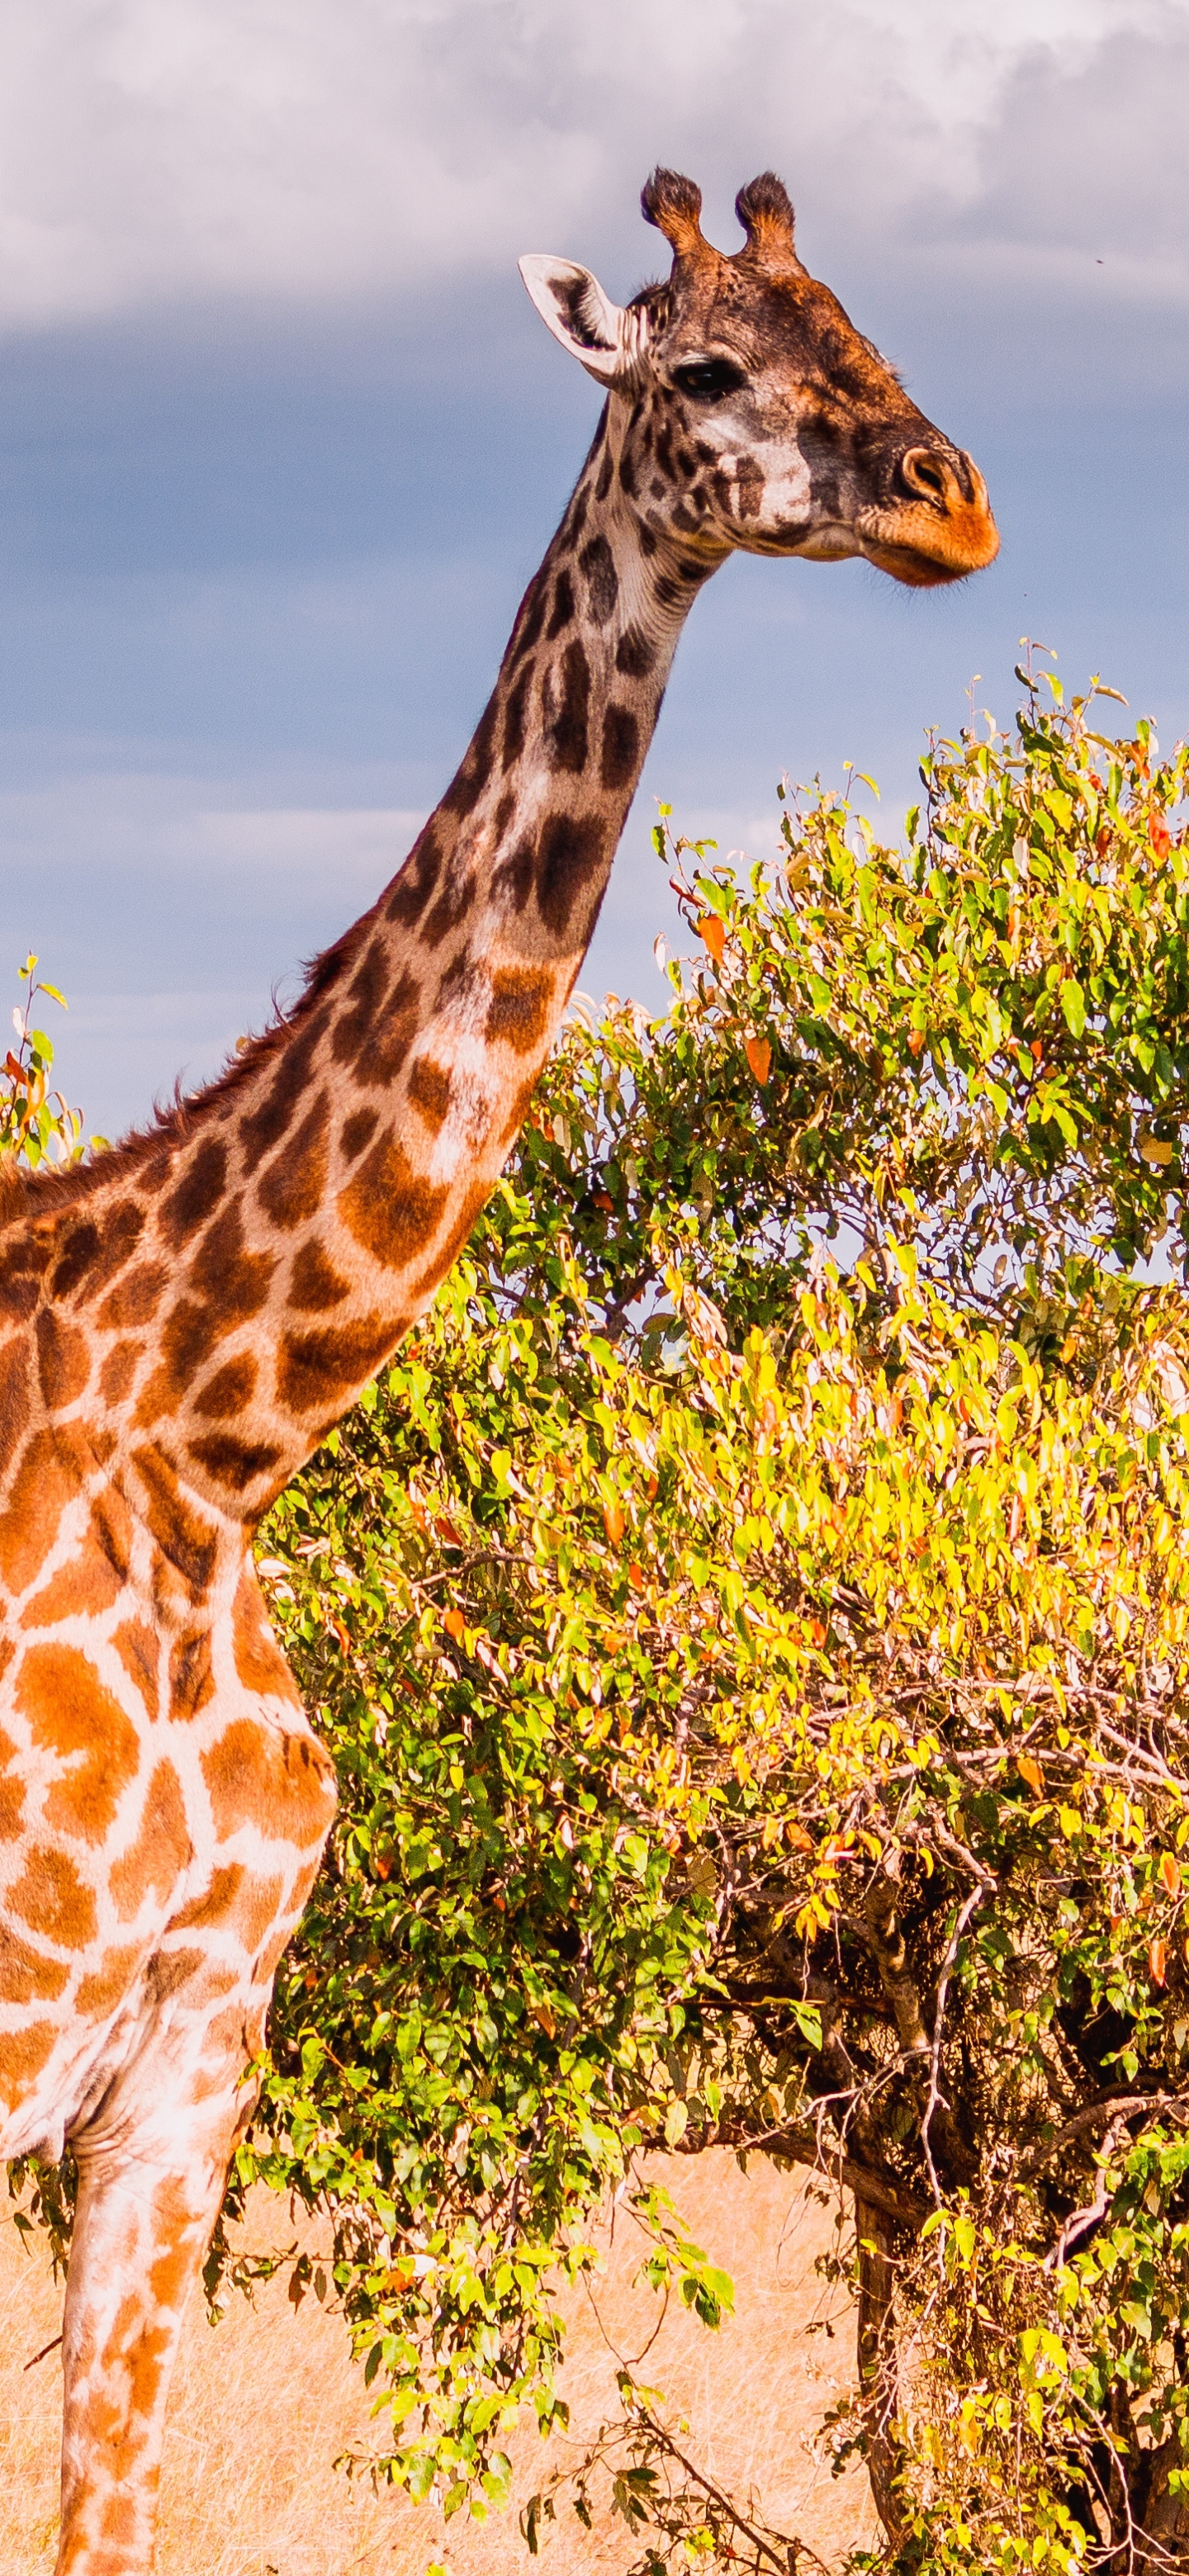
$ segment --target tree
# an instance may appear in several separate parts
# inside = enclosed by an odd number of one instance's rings
[[[230,2202],[259,2175],[329,2213],[326,2273],[381,2403],[378,2470],[454,2510],[503,2500],[506,2432],[521,2408],[556,2420],[557,2283],[590,2262],[590,2214],[651,2143],[694,2154],[712,2142],[814,2166],[852,2195],[859,2331],[854,2399],[832,2438],[866,2460],[887,2543],[870,2565],[919,2573],[1183,2564],[1189,2549],[1189,1985],[1183,1913],[1189,1398],[1182,1159],[1189,1070],[1189,852],[1179,816],[1189,760],[1160,761],[1149,728],[1116,742],[1029,675],[1017,734],[934,745],[901,849],[829,794],[787,808],[781,864],[738,883],[707,844],[659,839],[701,956],[658,1023],[623,1005],[568,1026],[506,1180],[417,1337],[276,1507],[261,1552],[276,1619],[340,1772],[343,1807],[329,1862],[278,1982],[263,2097]],[[788,2569],[797,2551],[698,2476],[649,2396],[624,2379],[624,2424],[595,2447],[652,2568],[699,2557]],[[717,2323],[731,2289],[661,2196],[639,2187],[652,2278]]]

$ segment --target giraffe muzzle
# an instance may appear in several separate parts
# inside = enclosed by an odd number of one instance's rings
[[[893,503],[863,513],[858,527],[864,553],[878,568],[910,587],[934,587],[962,579],[989,566],[998,554],[1000,542],[983,477],[968,454],[918,444],[900,455],[895,475],[899,489]]]

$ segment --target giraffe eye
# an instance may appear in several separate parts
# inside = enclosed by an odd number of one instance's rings
[[[742,370],[726,359],[715,358],[688,362],[674,369],[674,382],[683,393],[702,400],[713,400],[723,397],[737,389],[745,380]]]

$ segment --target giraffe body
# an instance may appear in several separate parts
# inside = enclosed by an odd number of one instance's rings
[[[702,240],[691,183],[658,172],[644,202],[676,251],[672,277],[622,311],[572,262],[525,261],[526,283],[552,331],[608,389],[606,410],[561,526],[521,606],[495,690],[460,769],[395,880],[315,968],[295,1013],[252,1044],[206,1092],[81,1171],[46,1181],[8,1180],[0,1207],[0,2149],[78,2158],[81,2202],[67,2290],[61,2576],[146,2576],[165,2401],[183,2301],[206,2249],[235,2136],[248,2120],[272,1974],[313,1879],[334,1811],[333,1775],[270,1631],[249,1554],[254,1526],[430,1299],[465,1239],[515,1137],[588,943],[688,605],[730,551],[867,555],[904,580],[943,581],[990,560],[997,543],[978,472],[914,408],[895,377],[796,258],[788,199],[770,178],[741,195],[746,250],[727,260]]]

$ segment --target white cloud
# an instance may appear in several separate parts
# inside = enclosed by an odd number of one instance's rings
[[[924,195],[955,214],[975,207],[1013,160],[1011,117],[1057,77],[1070,94],[1101,103],[1109,147],[1098,185],[1136,234],[1136,257],[1166,225],[1166,181],[1142,121],[1129,111],[1128,78],[1189,43],[1189,0],[1003,0],[979,9],[944,0],[630,0],[228,0],[8,0],[0,8],[0,324],[39,324],[184,299],[362,297],[510,258],[525,246],[594,247],[641,267],[649,257],[634,214],[635,189],[655,156],[694,166],[726,238],[732,192],[757,164],[774,161],[816,207],[897,229]],[[1069,174],[1071,133],[1058,115],[1053,140]],[[1096,71],[1110,56],[1112,79],[1095,92]],[[1160,79],[1140,82],[1156,112]]]

